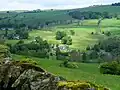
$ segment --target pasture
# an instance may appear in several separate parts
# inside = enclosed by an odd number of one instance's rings
[[[27,43],[33,40],[34,40],[35,37],[38,36],[42,37],[43,39],[48,40],[49,43],[54,44],[61,44],[61,41],[60,40],[56,40],[55,37],[55,33],[58,31],[62,31],[66,32],[68,36],[71,36],[73,41],[72,40],[73,44],[69,46],[72,48],[77,48],[75,49],[86,50],[84,49],[88,46],[91,46],[98,42],[100,40],[104,40],[102,39],[107,38],[107,36],[102,34],[98,35],[94,34],[95,35],[90,34],[93,32],[96,33],[97,28],[98,30],[97,23],[98,20],[84,20],[83,25],[84,26],[80,26],[76,23],[64,25],[58,25],[50,28],[46,28],[38,30],[33,30],[29,32],[29,38],[28,40],[24,40],[26,44]],[[120,33],[119,34],[120,26],[120,20],[112,19],[106,19],[102,21],[101,26],[101,30],[105,32],[109,31],[114,35],[119,35]],[[14,44],[19,40],[6,40],[6,43]],[[72,36],[70,33],[70,30],[74,30],[75,34],[75,35]],[[1,31],[2,33],[4,32],[2,31]]]
[[[56,60],[47,59],[43,59],[31,57],[22,56],[16,55],[14,55],[12,56],[14,60],[31,60],[35,61],[38,65],[39,66],[43,68],[49,72],[55,74],[53,75],[61,76],[67,79],[68,80],[74,80],[89,81],[94,82],[94,83],[108,87],[112,90],[118,90],[120,89],[120,85],[119,80],[120,82],[120,76],[110,75],[106,75],[100,74],[99,69],[99,64],[91,64],[75,63],[80,67],[76,69],[72,69],[63,67],[59,67],[59,66],[62,61]]]
[[[32,39],[36,36],[40,36],[45,39],[49,41],[49,43],[55,44],[59,44],[62,42],[55,39],[55,34],[56,32],[62,30],[60,31],[65,31],[68,35],[72,37],[73,43],[70,47],[72,48],[76,48],[81,50],[85,50],[85,49],[89,44],[89,46],[93,45],[97,42],[102,39],[103,40],[105,38],[107,38],[107,36],[101,34],[99,35],[95,35],[97,34],[92,35],[91,32],[97,33],[96,32],[97,28],[98,30],[97,25],[97,20],[86,20],[83,22],[83,26],[78,26],[77,23],[65,25],[59,25],[49,29],[49,28],[45,30],[35,30],[31,31],[29,35],[30,35],[30,39]],[[114,35],[119,35],[120,33],[119,34],[120,26],[120,20],[112,19],[105,19],[104,21],[103,19],[101,26],[101,30],[105,32],[109,31]],[[73,35],[70,35],[70,30],[74,30],[75,31],[75,35],[71,36]]]

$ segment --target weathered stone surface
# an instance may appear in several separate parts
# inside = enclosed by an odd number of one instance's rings
[[[95,87],[93,87],[92,84],[91,84],[87,82],[81,83],[83,82],[74,82],[70,81],[72,82],[67,82],[64,78],[58,77],[47,72],[41,68],[35,65],[25,62],[7,62],[9,63],[1,64],[0,67],[0,90],[109,90],[104,88],[98,89],[97,86]]]

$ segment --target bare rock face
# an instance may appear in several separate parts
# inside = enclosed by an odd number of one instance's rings
[[[83,83],[79,82],[68,82],[64,79],[51,74],[47,72],[41,68],[35,65],[25,62],[8,62],[10,63],[1,64],[0,67],[0,90],[103,90],[108,90],[108,89],[100,87],[99,89],[98,88],[98,86],[96,86],[90,83],[86,82]]]

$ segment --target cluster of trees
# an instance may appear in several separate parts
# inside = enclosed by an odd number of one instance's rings
[[[28,39],[29,38],[29,34],[28,30],[22,29],[15,30],[14,32],[8,33],[9,30],[7,28],[5,31],[4,37],[6,37],[8,39]]]
[[[114,61],[110,63],[105,63],[100,66],[100,72],[103,74],[107,74],[116,75],[120,75],[120,64],[118,62]]]
[[[60,48],[57,48],[56,53],[56,59],[59,60],[66,60],[72,62],[81,62],[86,63],[90,62],[88,56],[89,55],[85,52],[83,52],[79,50],[72,49],[72,51],[69,47],[68,49],[70,50],[62,51],[61,52]]]
[[[45,21],[41,20],[37,20],[35,23],[35,17],[33,17],[31,21],[32,22],[26,22],[30,20],[28,19],[29,20],[25,19],[23,19],[27,21],[24,21],[24,24],[23,21],[24,20],[20,20],[14,19],[15,20],[11,19],[4,21],[4,19],[0,21],[0,29],[4,28],[8,28],[19,29],[24,27],[28,29],[39,29],[48,27],[60,24],[68,24],[72,23],[72,20],[43,20]],[[24,18],[26,17],[28,16],[24,16]]]
[[[44,40],[40,37],[36,37],[35,40],[29,43],[24,43],[24,41],[20,40],[19,42],[14,45],[9,45],[10,49],[10,52],[16,54],[20,54],[28,56],[31,56],[43,58],[49,58],[49,56],[50,46],[46,40]]]
[[[93,45],[95,46],[90,46],[86,47],[86,51],[75,50],[73,49],[74,50],[69,49],[69,50],[65,52],[61,52],[59,48],[57,48],[56,53],[56,57],[57,57],[56,59],[60,60],[64,60],[62,59],[66,60],[78,62],[89,63],[97,63],[110,62],[114,60],[115,60],[119,61],[120,55],[120,37],[114,36],[116,37],[110,37],[104,40],[99,42],[100,43]]]
[[[120,6],[120,3],[113,3],[112,6]]]
[[[66,48],[65,51],[62,51],[59,46],[60,45],[56,45],[56,51],[55,49],[56,54],[54,55],[56,55],[56,59],[59,60],[68,60],[69,58],[69,52]],[[69,49],[69,48],[68,47],[68,49]]]
[[[56,34],[56,40],[60,40],[64,37],[68,35],[63,31],[57,31]]]
[[[72,45],[72,38],[70,36],[67,36],[63,37],[61,41],[62,43],[63,44]]]
[[[111,37],[102,41],[97,44],[96,43],[93,47],[89,47],[89,45],[86,49],[88,54],[89,52],[90,55],[92,60],[93,59],[97,59],[101,58],[103,60],[110,60],[108,61],[112,60],[116,60],[119,59],[120,55],[120,37],[114,36],[116,37]]]
[[[28,11],[23,12],[26,13],[38,13],[43,11],[39,9],[36,10]]]
[[[81,19],[79,20],[86,19],[98,19],[102,17],[105,18],[112,18],[112,15],[110,13],[106,12],[101,13],[99,12],[94,12],[90,11],[86,12],[74,11],[72,12],[70,12],[69,15],[76,19]]]
[[[72,45],[72,38],[69,36],[63,31],[57,31],[56,34],[56,40],[61,40],[62,45],[63,44]],[[75,33],[74,31],[70,31],[73,36]]]
[[[59,15],[58,14],[62,13],[60,12],[54,11],[53,10],[53,15],[51,14],[51,12],[49,11],[42,11],[39,9],[36,10],[23,12],[19,13],[15,12],[11,12],[7,11],[7,13],[1,13],[0,20],[0,29],[3,28],[15,28],[13,29],[17,28],[17,29],[22,27],[21,24],[23,24],[27,27],[31,29],[39,29],[45,27],[51,26],[59,24],[66,24],[73,23],[71,22],[72,18],[68,17],[63,18],[64,16],[63,17]],[[56,15],[56,12],[59,13],[57,14]],[[66,16],[68,16],[67,14],[66,12]],[[53,16],[54,15],[55,16],[53,19]],[[49,14],[50,13],[50,16]]]
[[[0,23],[0,29],[5,28],[5,29],[10,28],[19,29],[27,27],[27,25],[23,23],[19,24],[17,24],[13,23],[15,24],[7,22],[5,23]]]

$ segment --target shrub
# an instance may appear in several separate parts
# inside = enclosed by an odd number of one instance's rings
[[[78,68],[78,65],[76,63],[70,62],[67,60],[64,61],[64,62],[60,64],[61,67],[72,68]]]
[[[89,45],[86,49],[86,50],[90,50],[91,49]]]
[[[90,33],[93,35],[94,33],[95,32]]]
[[[75,35],[75,31],[74,30],[70,30],[71,35]]]
[[[103,34],[105,34],[104,30],[102,33]]]
[[[118,62],[114,61],[111,63],[105,63],[100,66],[100,72],[103,74],[109,74],[116,75],[120,75],[120,64]]]
[[[120,20],[120,16],[117,16],[117,20]]]
[[[111,32],[108,32],[104,35],[111,36]]]
[[[107,88],[93,83],[84,81],[70,81],[64,82],[66,81],[60,81],[62,82],[58,82],[58,88],[59,88],[61,89],[59,90],[63,90],[60,88],[65,88],[63,89],[65,90],[111,90]]]

